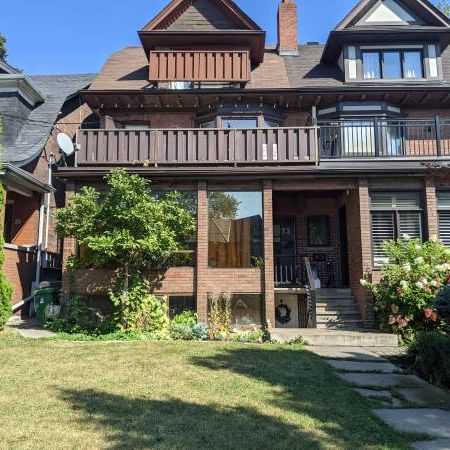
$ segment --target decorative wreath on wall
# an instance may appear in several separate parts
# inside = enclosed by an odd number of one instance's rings
[[[276,307],[275,314],[276,320],[280,323],[284,325],[290,322],[291,320],[291,308],[289,308],[289,306],[285,304],[281,301],[281,303]]]

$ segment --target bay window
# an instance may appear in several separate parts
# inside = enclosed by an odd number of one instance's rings
[[[362,53],[363,78],[367,80],[390,79],[420,79],[424,78],[423,58],[423,52],[419,49],[400,49],[390,50],[364,50]]]
[[[375,267],[379,267],[387,262],[384,252],[384,245],[385,241],[402,239],[407,235],[412,239],[418,239],[423,240],[422,221],[423,212],[422,207],[422,200],[420,192],[372,192],[370,196],[371,220],[372,242],[374,263]]]

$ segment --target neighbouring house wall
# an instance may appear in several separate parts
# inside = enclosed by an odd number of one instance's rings
[[[5,255],[4,272],[7,279],[13,288],[13,305],[28,297],[31,293],[32,284],[35,278],[36,256],[34,250],[4,248]]]
[[[27,246],[33,246],[37,244],[39,220],[40,194],[35,193],[32,197],[26,197],[11,191],[7,193],[6,202],[13,202],[13,215],[12,236],[12,240],[11,244]]]

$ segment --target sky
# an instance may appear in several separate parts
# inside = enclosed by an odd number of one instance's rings
[[[6,36],[10,64],[29,74],[48,74],[93,73],[98,72],[109,55],[115,51],[127,46],[140,45],[137,31],[153,18],[170,0],[79,0],[62,2],[54,0],[2,0],[0,19],[0,32]],[[312,42],[325,42],[330,30],[335,27],[357,2],[357,0],[296,0],[299,7],[299,43]],[[277,7],[281,0],[235,0],[235,2],[267,32],[266,44],[276,44]]]

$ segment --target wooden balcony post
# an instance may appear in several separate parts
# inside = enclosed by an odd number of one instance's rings
[[[439,116],[435,116],[435,126],[436,142],[436,146],[437,156],[440,157],[441,155],[441,123],[440,118]]]

